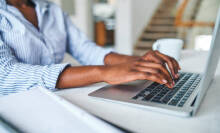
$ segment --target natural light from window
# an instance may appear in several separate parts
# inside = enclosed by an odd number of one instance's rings
[[[211,35],[200,35],[196,37],[195,42],[195,49],[199,51],[208,51],[210,47],[211,43],[212,37]]]

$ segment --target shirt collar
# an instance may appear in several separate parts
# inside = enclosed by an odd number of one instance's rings
[[[36,7],[37,5],[43,10],[41,11],[46,11],[48,8],[49,3],[47,1],[39,0],[31,0],[35,3]],[[6,9],[7,5],[6,0],[0,0],[0,8],[5,9]]]
[[[32,0],[32,2],[34,2],[37,6],[37,4],[42,8],[46,8],[44,9],[48,8],[48,1],[42,0]]]
[[[41,13],[43,14],[44,12],[48,10],[49,5],[48,1],[44,0],[32,0],[32,1],[35,5],[35,6],[39,8]]]
[[[6,0],[0,0],[0,8],[5,9],[6,9]]]

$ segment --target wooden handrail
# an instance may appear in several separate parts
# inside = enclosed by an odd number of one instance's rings
[[[175,21],[175,25],[178,27],[192,27],[196,26],[205,27],[214,27],[215,23],[214,25],[214,22],[206,22],[190,21],[183,21],[183,19],[182,19],[184,14],[185,8],[186,10],[187,5],[189,2],[189,0],[184,0],[177,12]]]

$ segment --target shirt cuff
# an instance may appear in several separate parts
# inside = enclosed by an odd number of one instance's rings
[[[63,71],[66,67],[70,66],[70,64],[57,64],[55,65],[51,65],[46,67],[42,76],[42,86],[50,90],[55,91],[56,89],[57,79],[58,81],[59,76]]]
[[[105,65],[105,62],[104,62],[106,55],[108,55],[110,53],[115,52],[114,49],[110,48],[106,48],[104,51],[99,53],[98,57],[101,57],[97,59],[96,65]]]

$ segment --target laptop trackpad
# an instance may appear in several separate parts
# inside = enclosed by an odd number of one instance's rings
[[[94,92],[89,94],[89,96],[101,97],[102,98],[113,99],[117,100],[128,99],[129,97],[131,98],[136,95],[139,91],[143,90],[150,82],[145,80],[139,80],[137,81],[131,82],[123,84],[117,85],[109,85],[102,88]]]

